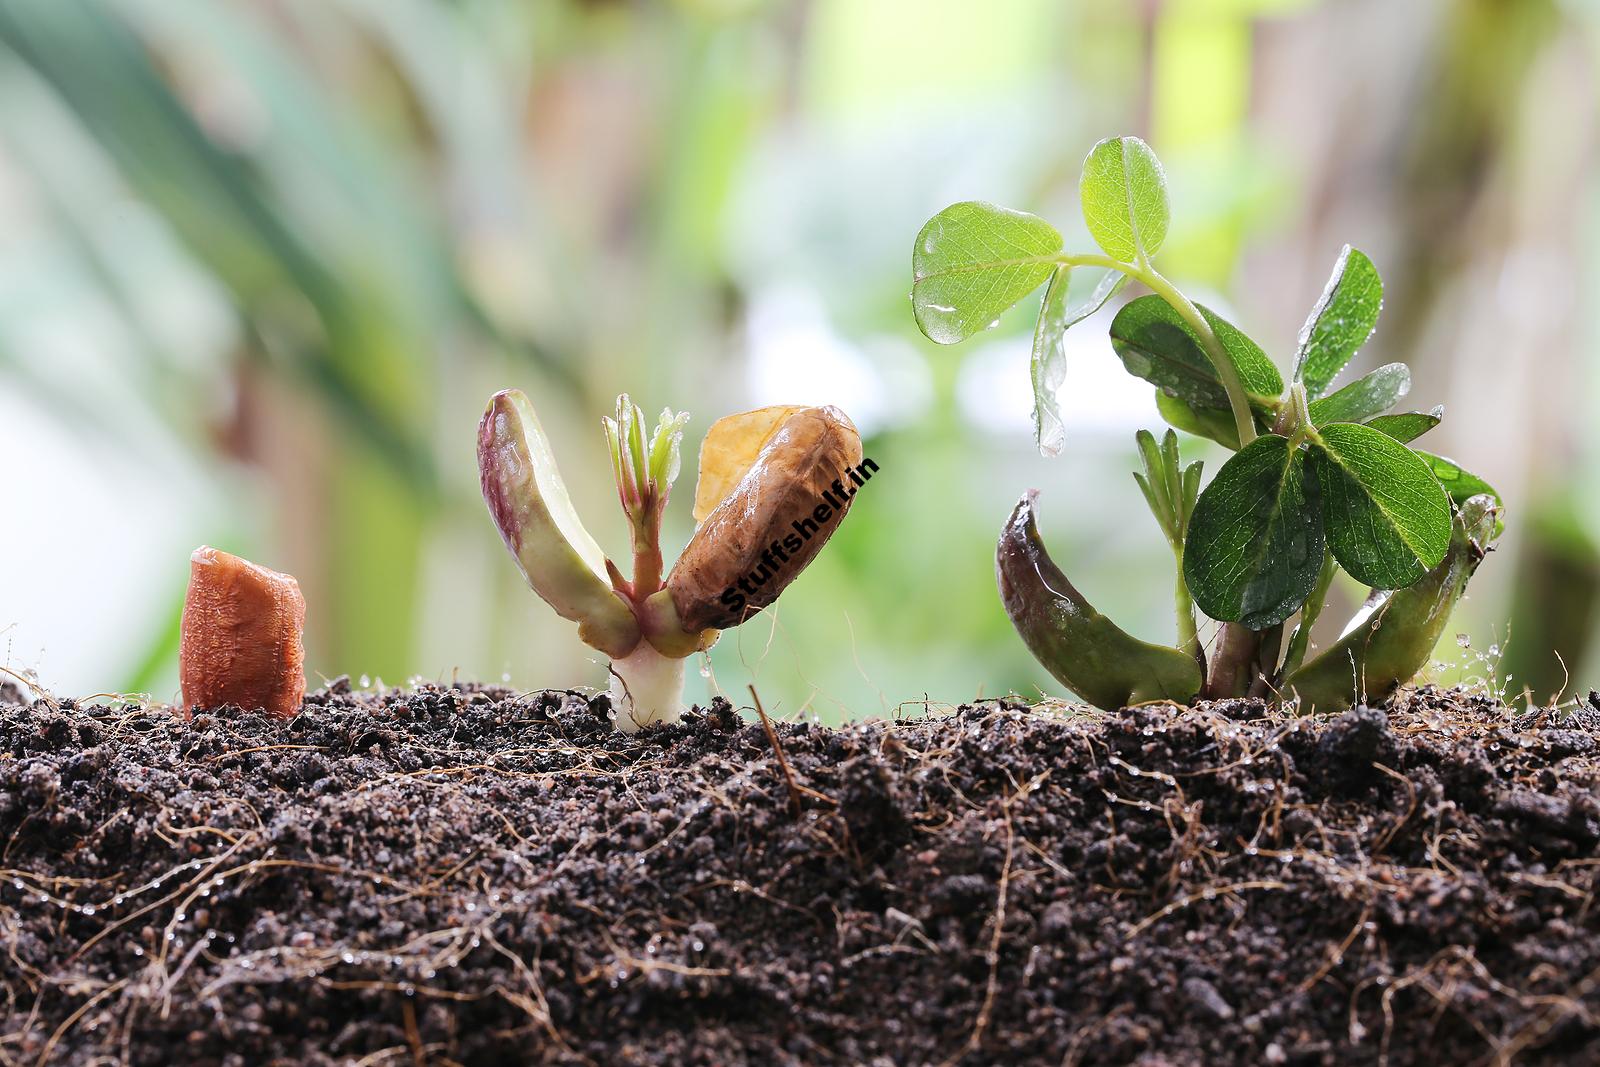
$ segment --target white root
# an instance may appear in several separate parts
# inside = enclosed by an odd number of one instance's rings
[[[659,723],[677,723],[682,715],[685,659],[665,656],[646,640],[641,640],[635,650],[627,656],[613,660],[610,665],[611,683],[609,694],[617,728],[628,733]]]

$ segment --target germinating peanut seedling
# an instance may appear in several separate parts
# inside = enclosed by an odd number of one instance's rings
[[[1129,373],[1152,383],[1160,416],[1178,430],[1215,440],[1234,452],[1202,491],[1200,463],[1182,464],[1176,433],[1136,435],[1143,470],[1134,476],[1176,558],[1177,647],[1138,641],[1092,607],[1053,563],[1036,534],[1033,491],[1018,503],[1000,538],[996,572],[1005,609],[1033,654],[1063,683],[1094,704],[1108,708],[1142,700],[1277,694],[1326,711],[1385,695],[1421,670],[1475,568],[1500,530],[1500,498],[1488,485],[1445,458],[1409,446],[1439,422],[1443,411],[1390,413],[1411,386],[1407,367],[1390,363],[1334,390],[1335,379],[1374,331],[1382,301],[1382,281],[1368,256],[1346,246],[1301,331],[1288,384],[1260,346],[1228,321],[1185,297],[1152,263],[1168,232],[1169,204],[1162,166],[1143,140],[1123,137],[1103,140],[1088,155],[1079,185],[1083,217],[1100,252],[1067,253],[1062,236],[1042,218],[976,201],[954,204],[934,216],[918,235],[913,253],[913,306],[921,331],[936,343],[955,344],[992,325],[1020,299],[1045,286],[1031,356],[1036,438],[1046,456],[1060,452],[1065,434],[1055,396],[1065,380],[1064,334],[1132,281],[1150,291],[1121,307],[1111,326],[1111,347]],[[1306,663],[1310,631],[1338,568],[1373,589],[1366,607],[1335,645]],[[1223,624],[1208,663],[1197,636],[1195,608]],[[1087,299],[1069,302],[1069,280],[1077,269],[1102,272]]]
[[[665,574],[660,540],[661,522],[680,464],[680,444],[687,415],[664,410],[653,433],[647,436],[643,412],[624,395],[618,398],[616,417],[602,419],[619,496],[630,530],[634,568],[630,579],[605,554],[577,516],[533,406],[519,390],[496,393],[479,424],[478,455],[483,495],[505,543],[533,589],[562,616],[578,624],[580,639],[611,657],[611,702],[618,728],[628,731],[681,717],[684,659],[711,647],[721,630],[737,625],[772,602],[818,553],[850,504],[854,491],[839,488],[864,463],[859,435],[847,416],[834,407],[773,406],[723,418],[712,425],[703,444],[694,508],[697,530],[669,574]]]

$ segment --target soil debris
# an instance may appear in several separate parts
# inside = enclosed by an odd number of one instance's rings
[[[695,1064],[1600,1064],[1600,713],[1517,715],[1488,699],[1428,687],[1327,721],[1285,718],[1254,701],[1057,715],[992,701],[942,717],[833,727],[774,721],[792,787],[763,726],[720,702],[677,725],[624,736],[610,726],[604,697],[471,686],[359,692],[345,680],[309,696],[295,719],[203,712],[187,723],[167,708],[0,703],[0,1064],[498,1063]]]

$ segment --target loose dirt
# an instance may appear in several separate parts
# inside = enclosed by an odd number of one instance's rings
[[[764,730],[721,703],[679,726],[623,737],[608,726],[604,698],[471,687],[358,693],[336,683],[283,724],[240,713],[176,720],[168,709],[0,703],[0,1063],[589,1064],[1600,1064],[1600,712],[1516,716],[1490,699],[1428,689],[1326,722],[1283,719],[1252,702],[1056,715],[990,702],[943,717],[842,727],[776,724],[797,787],[791,791]]]

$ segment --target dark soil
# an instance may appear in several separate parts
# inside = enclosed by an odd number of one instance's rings
[[[999,703],[945,717],[839,728],[778,724],[800,792],[791,796],[764,731],[722,705],[681,725],[628,738],[610,730],[602,698],[470,688],[358,694],[343,686],[312,695],[292,722],[216,713],[184,723],[165,709],[0,705],[0,1063],[559,1063],[766,1064],[1339,1064],[1600,1063],[1600,713],[1516,717],[1490,700],[1428,689],[1325,722],[1283,720],[1248,702],[1059,718]]]

